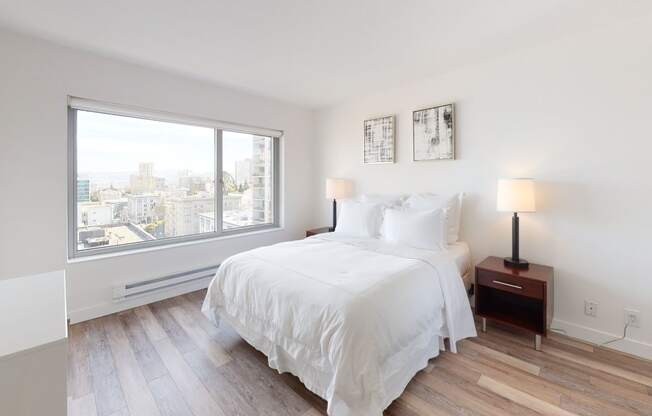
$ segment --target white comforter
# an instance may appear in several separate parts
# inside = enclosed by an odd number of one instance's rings
[[[428,359],[438,355],[444,337],[448,337],[453,351],[457,340],[477,335],[462,280],[451,256],[446,251],[436,252],[386,244],[378,240],[347,238],[334,233],[260,248],[234,255],[222,263],[210,286],[202,310],[217,325],[223,318],[248,342],[268,356],[270,366],[281,372],[291,372],[300,378],[306,387],[328,401],[328,414],[332,416],[379,416],[386,407],[401,394],[415,373],[426,366]]]

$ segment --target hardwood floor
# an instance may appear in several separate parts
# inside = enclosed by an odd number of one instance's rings
[[[70,326],[68,386],[70,416],[160,416],[278,415],[315,416],[325,414],[326,402],[310,392],[293,375],[281,375],[267,366],[266,357],[248,345],[231,329],[216,329],[199,311],[205,291],[200,291],[79,324]],[[416,375],[402,396],[387,409],[386,414],[398,416],[433,415],[606,415],[623,416],[652,415],[652,363],[556,335],[544,339],[541,352],[532,350],[532,337],[490,325],[487,333],[460,343],[459,354],[444,352]]]

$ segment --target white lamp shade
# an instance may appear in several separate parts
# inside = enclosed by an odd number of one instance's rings
[[[353,192],[353,182],[347,179],[327,178],[326,181],[326,198],[331,199],[341,199],[346,198],[351,196]]]
[[[535,199],[535,183],[533,179],[498,179],[497,198],[497,210],[511,212],[536,212]]]

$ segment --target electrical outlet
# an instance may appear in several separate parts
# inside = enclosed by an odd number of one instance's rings
[[[640,312],[636,310],[630,309],[625,309],[624,312],[625,324],[627,324],[631,327],[640,327]]]
[[[584,311],[585,315],[593,317],[597,317],[597,309],[598,305],[597,302],[586,300],[585,299]]]

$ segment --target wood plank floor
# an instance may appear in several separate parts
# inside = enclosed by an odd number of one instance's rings
[[[265,357],[247,344],[230,328],[217,329],[199,312],[205,291],[200,291],[75,325],[70,327],[68,384],[69,416],[142,416],[155,415],[166,416],[277,415],[316,416],[325,414],[326,402],[310,392],[293,375],[281,375],[267,366]],[[652,363],[556,335],[544,339],[541,353],[533,350],[531,336],[490,325],[487,332],[474,339],[461,342],[459,354],[443,353],[416,375],[402,396],[387,409],[386,414],[398,416],[433,415],[564,415],[623,416],[652,415]]]

